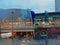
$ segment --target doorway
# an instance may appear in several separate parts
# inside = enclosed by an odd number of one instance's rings
[[[20,38],[32,39],[34,38],[34,34],[32,30],[31,32],[13,32],[14,38],[15,38],[22,39]]]

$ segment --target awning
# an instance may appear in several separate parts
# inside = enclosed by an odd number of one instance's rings
[[[35,30],[12,30],[14,31],[10,30],[1,30],[1,32],[30,32]]]

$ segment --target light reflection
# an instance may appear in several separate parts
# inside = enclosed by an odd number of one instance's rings
[[[1,33],[1,38],[7,38],[12,36],[12,33]]]
[[[43,25],[46,23],[43,21],[42,24]]]

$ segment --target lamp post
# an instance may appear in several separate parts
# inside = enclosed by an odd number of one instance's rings
[[[0,23],[0,40],[1,38],[1,21]]]
[[[14,45],[13,42],[13,18],[14,12],[10,12],[12,13],[12,45]]]
[[[1,22],[2,18],[0,21],[0,40],[1,38],[1,24],[2,20]]]

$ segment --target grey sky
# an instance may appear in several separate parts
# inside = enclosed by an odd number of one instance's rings
[[[54,11],[55,11],[55,0],[0,0],[0,8],[6,9],[13,8],[26,9],[30,9],[36,12],[37,13],[44,12],[45,10],[49,12]]]

